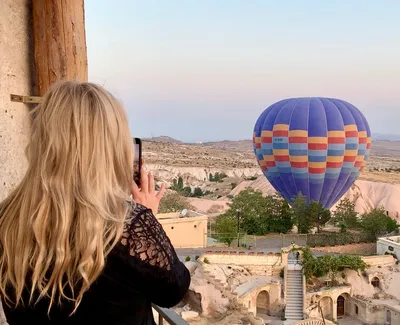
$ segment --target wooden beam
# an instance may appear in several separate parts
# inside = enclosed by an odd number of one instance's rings
[[[41,103],[42,99],[42,97],[31,96],[27,96],[12,94],[10,94],[10,100],[13,102],[17,102],[29,104],[36,104]]]
[[[87,81],[88,76],[86,43],[85,34],[84,0],[32,0],[33,21],[34,59],[35,63],[36,85],[38,90],[39,96],[43,95],[52,83],[61,80],[72,80]]]

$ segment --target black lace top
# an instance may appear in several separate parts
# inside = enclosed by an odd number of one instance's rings
[[[186,267],[179,261],[174,249],[160,224],[150,210],[138,204],[133,210],[130,220],[126,223],[123,236],[120,243],[116,245],[107,258],[105,269],[101,275],[85,294],[76,314],[69,316],[73,306],[67,302],[52,308],[50,315],[47,316],[48,302],[45,298],[33,306],[12,308],[2,302],[9,325],[20,324],[84,324],[131,325],[154,324],[151,304],[153,303],[162,307],[171,307],[177,304],[183,297],[188,289],[190,282],[190,274]],[[26,297],[29,301],[29,293],[27,292]]]

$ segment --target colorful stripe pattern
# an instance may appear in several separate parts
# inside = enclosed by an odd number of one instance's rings
[[[329,208],[341,198],[358,177],[360,172],[365,166],[371,145],[371,134],[369,126],[364,116],[356,107],[342,100],[326,98],[294,98],[280,101],[267,108],[261,115],[257,121],[254,130],[253,139],[254,151],[263,173],[275,188],[286,200],[291,201],[298,193],[302,193],[307,198],[308,202],[315,201],[321,202],[324,207]]]

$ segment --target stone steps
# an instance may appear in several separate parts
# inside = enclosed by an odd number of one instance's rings
[[[214,285],[217,289],[221,291],[221,294],[223,298],[227,298],[229,300],[230,304],[230,308],[234,310],[237,310],[244,315],[250,314],[249,313],[248,308],[238,303],[237,296],[239,295],[235,292],[231,292],[232,288],[228,283],[222,283],[222,280],[215,277],[215,275],[211,274],[211,272],[207,270],[206,270],[203,265],[203,273],[205,277],[205,278],[210,284]]]
[[[303,275],[301,270],[287,270],[286,287],[286,297],[285,318],[288,320],[303,320],[303,299],[304,295],[303,288]]]

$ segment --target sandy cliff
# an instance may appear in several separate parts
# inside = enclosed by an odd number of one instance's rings
[[[239,178],[248,177],[258,176],[262,175],[260,168],[219,168],[195,167],[187,166],[189,167],[174,166],[170,166],[158,164],[147,164],[146,167],[149,170],[153,172],[155,177],[167,183],[178,177],[178,176],[182,176],[185,181],[191,181],[196,183],[203,182],[208,180],[210,174],[221,173],[225,173],[229,177],[235,177]]]
[[[384,206],[387,211],[389,211],[390,215],[397,220],[399,220],[400,208],[400,184],[391,184],[361,180],[357,180],[344,196],[347,197],[356,204],[356,211],[359,213],[363,213],[377,207]],[[274,193],[276,191],[264,176],[263,176],[254,181],[245,181],[241,183],[235,188],[232,190],[231,195],[237,195],[241,191],[247,187],[249,187],[260,190],[264,193],[269,195]]]
[[[178,176],[183,177],[185,183],[190,185],[203,187],[211,174],[218,172],[227,174],[229,178],[244,179],[250,177],[259,177],[253,181],[241,181],[229,194],[234,196],[247,187],[249,187],[260,190],[265,194],[271,195],[276,191],[264,176],[259,168],[219,168],[193,167],[189,165],[186,167],[157,164],[147,164],[146,168],[154,173],[156,179],[165,182],[168,187]],[[360,213],[366,212],[373,208],[377,207],[384,206],[391,216],[399,221],[400,209],[400,184],[393,184],[363,180],[357,180],[345,195],[347,197],[356,204],[356,211]],[[215,213],[222,212],[228,208],[227,204],[228,199],[221,198],[219,201],[210,200],[203,198],[201,199],[192,199],[193,204],[198,211],[205,213]]]

